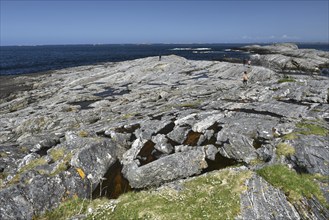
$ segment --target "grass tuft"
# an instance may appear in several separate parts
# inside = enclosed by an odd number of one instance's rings
[[[329,135],[329,130],[325,128],[320,125],[306,122],[301,122],[296,125],[298,129],[299,128],[302,129],[302,130],[298,132],[304,135],[314,135],[325,136]]]
[[[280,155],[286,156],[290,156],[294,154],[295,152],[295,151],[294,147],[286,143],[279,143],[276,148],[276,152],[278,156],[282,156]]]
[[[326,201],[318,184],[313,179],[319,178],[314,175],[306,174],[301,174],[303,175],[298,174],[293,170],[291,170],[287,167],[283,165],[274,165],[272,166],[268,166],[257,171],[258,174],[264,178],[264,179],[275,187],[283,190],[289,201],[297,205],[303,197],[310,198],[314,195],[324,206],[328,207]]]
[[[54,160],[52,161],[57,161],[63,158],[65,154],[64,150],[63,148],[59,148],[57,149],[51,149],[49,152],[50,157]]]
[[[51,211],[47,211],[44,215],[40,216],[35,216],[31,219],[36,220],[50,220],[54,219],[59,220],[63,220],[68,219],[76,215],[83,213],[85,213],[90,202],[91,201],[81,199],[76,196],[73,196],[72,198],[64,202],[57,208]]]
[[[285,76],[285,77],[278,80],[278,83],[292,82],[296,82],[297,81],[293,78],[289,76]]]
[[[294,140],[298,138],[298,137],[296,132],[292,132],[292,133],[287,134],[282,137],[284,140]]]

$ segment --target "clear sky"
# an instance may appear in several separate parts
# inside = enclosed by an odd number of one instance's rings
[[[214,1],[196,0],[182,0],[178,1],[170,0],[162,1],[156,0],[150,1],[116,1],[104,0],[100,1],[74,0],[1,0],[0,45],[35,45],[54,44],[141,43],[237,43],[266,42],[285,42],[289,41],[302,42],[329,42],[329,20],[328,16],[329,6],[329,0],[278,0],[274,1],[266,0],[233,0],[229,1],[221,0]]]

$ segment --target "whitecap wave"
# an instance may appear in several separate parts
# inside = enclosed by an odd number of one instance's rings
[[[170,50],[174,50],[187,51],[191,51],[189,50],[196,51],[200,51],[213,50],[210,48],[174,48],[172,49],[168,49]]]
[[[226,53],[223,51],[193,51],[193,53],[208,54],[216,54],[219,53],[217,54],[222,53]]]

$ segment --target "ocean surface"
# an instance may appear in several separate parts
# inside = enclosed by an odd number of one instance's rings
[[[78,66],[85,65],[97,64],[105,62],[115,62],[147,57],[154,56],[175,54],[193,60],[210,60],[239,59],[248,58],[249,54],[245,52],[231,50],[248,44],[149,44],[121,44],[117,44],[113,45],[109,44],[107,45],[65,45],[31,46],[0,46],[0,75],[16,75],[42,72],[46,71]],[[299,48],[308,48],[329,51],[328,44],[298,44]]]

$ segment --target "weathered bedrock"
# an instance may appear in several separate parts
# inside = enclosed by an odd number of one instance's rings
[[[71,197],[91,198],[95,191],[105,188],[109,191],[117,189],[141,189],[160,186],[166,183],[187,178],[232,165],[246,167],[252,171],[274,164],[284,164],[300,173],[316,174],[329,177],[329,77],[319,74],[318,68],[329,63],[329,53],[312,50],[301,50],[290,43],[265,47],[251,46],[244,49],[261,53],[252,62],[258,64],[249,67],[242,64],[214,61],[194,61],[175,56],[151,57],[129,61],[63,69],[47,74],[30,77],[21,75],[14,79],[27,84],[20,89],[2,94],[0,104],[0,170],[1,174],[0,207],[0,219],[28,219],[55,208],[64,200]],[[255,174],[245,183],[248,190],[241,195],[241,219],[297,219],[312,215],[316,219],[326,219],[326,208],[316,201],[305,198],[304,203],[312,207],[305,215],[289,201],[283,192]],[[250,78],[247,87],[242,84],[242,74],[246,70]],[[277,153],[280,145],[289,148],[289,153]],[[108,177],[119,179],[104,186]],[[324,181],[321,186],[326,189],[328,183]],[[293,61],[297,62],[299,67],[294,66]],[[281,72],[284,65],[287,71]],[[128,183],[129,187],[119,185]],[[328,196],[325,189],[323,195]],[[322,210],[321,215],[316,210]]]

